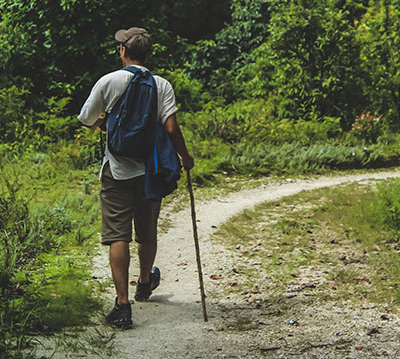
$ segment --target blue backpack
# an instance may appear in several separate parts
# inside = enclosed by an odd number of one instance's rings
[[[153,151],[154,147],[155,134],[157,114],[157,88],[155,80],[151,72],[132,66],[127,66],[122,69],[134,74],[126,90],[113,107],[107,117],[108,121],[108,149],[112,154],[122,156],[139,159],[144,159]]]

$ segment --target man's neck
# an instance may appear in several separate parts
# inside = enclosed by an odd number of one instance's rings
[[[124,58],[123,61],[123,65],[126,66],[131,66],[129,65],[138,66],[144,66],[143,62],[142,62],[138,60],[132,60],[128,58]]]

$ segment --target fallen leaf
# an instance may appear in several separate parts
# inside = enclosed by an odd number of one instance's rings
[[[281,346],[277,345],[273,346],[270,346],[260,345],[259,348],[262,352],[270,351],[275,350],[277,350],[281,348]]]
[[[238,283],[238,281],[232,281],[227,284],[230,286],[236,286]]]
[[[137,281],[133,280],[131,282],[130,280],[130,285],[135,286],[137,285]]]
[[[354,348],[358,351],[362,351],[363,350],[363,346],[357,346]]]
[[[377,328],[373,328],[367,332],[367,335],[370,335],[368,336],[379,333],[379,329]]]
[[[178,264],[178,266],[186,266],[188,263],[186,260]]]
[[[285,298],[286,297],[288,299],[289,299],[293,298],[297,296],[297,294],[293,293],[289,293],[291,294],[286,294]]]
[[[212,274],[211,273],[210,278],[216,280],[221,278],[223,277],[219,274]]]

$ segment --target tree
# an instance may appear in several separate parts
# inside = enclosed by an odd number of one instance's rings
[[[400,115],[400,13],[399,7],[391,5],[389,0],[381,0],[372,4],[367,13],[361,22],[358,31],[358,36],[362,46],[361,56],[362,60],[362,67],[364,75],[364,92],[370,106],[368,110],[374,113],[377,117],[383,116],[392,126],[399,127],[398,122]]]
[[[59,97],[72,96],[69,112],[76,112],[96,79],[107,72],[121,67],[119,56],[115,49],[116,45],[113,36],[116,30],[133,26],[144,27],[149,30],[155,40],[154,51],[148,62],[149,67],[172,68],[182,64],[187,41],[174,32],[179,30],[196,40],[200,35],[196,30],[204,27],[208,20],[203,17],[194,16],[197,12],[204,13],[208,6],[212,8],[213,24],[208,32],[222,26],[217,19],[226,17],[226,0],[212,5],[211,1],[202,2],[198,0],[189,4],[185,1],[133,0],[0,0],[0,48],[3,52],[0,56],[0,66],[5,70],[0,79],[0,86],[5,87],[12,85],[29,88],[32,94],[28,105],[33,105],[38,108],[40,104],[47,103],[47,98],[54,96]],[[175,24],[180,19],[179,26]]]
[[[361,85],[359,79],[360,72],[359,45],[356,40],[356,33],[349,11],[335,0],[305,0],[301,1],[291,1],[281,4],[272,15],[268,30],[269,35],[265,42],[251,53],[252,62],[238,72],[237,84],[243,97],[263,97],[268,101],[272,115],[279,118],[312,119],[328,116],[341,117],[345,128],[349,127],[355,115],[363,105]]]
[[[268,35],[268,25],[271,14],[282,0],[233,0],[231,6],[232,18],[230,23],[215,35],[215,39],[208,39],[198,42],[196,47],[189,49],[190,62],[188,65],[187,71],[194,77],[199,79],[210,88],[217,88],[226,85],[229,81],[230,71],[235,71],[246,63],[250,52],[263,43]]]

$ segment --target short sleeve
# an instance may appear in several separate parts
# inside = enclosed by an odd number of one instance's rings
[[[102,78],[93,87],[89,96],[82,108],[78,117],[80,122],[87,126],[91,126],[95,123],[98,118],[99,114],[101,114],[104,110],[104,106],[105,106],[103,97],[102,92]]]
[[[177,112],[178,109],[176,105],[175,96],[172,86],[168,81],[165,80],[157,84],[158,88],[158,98],[159,104],[158,102],[159,119],[163,125],[167,119],[172,115]]]

